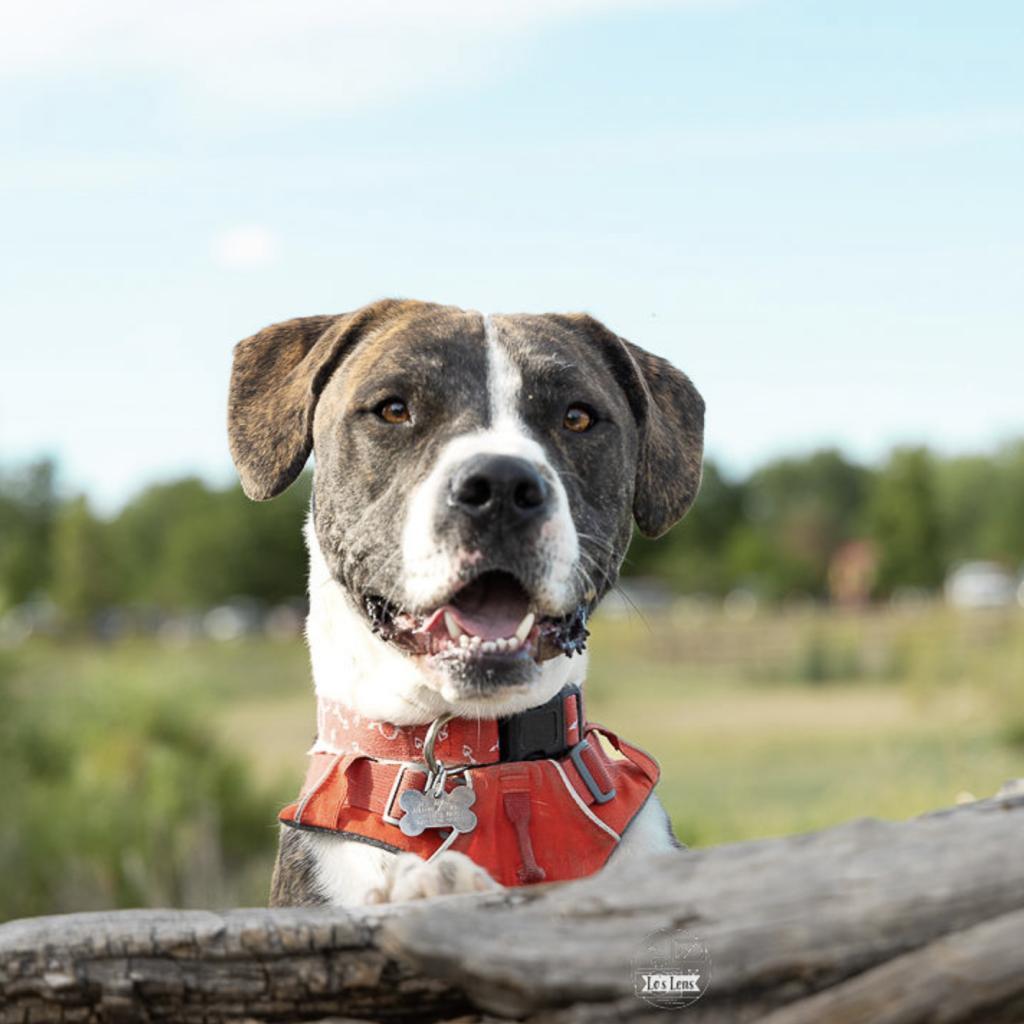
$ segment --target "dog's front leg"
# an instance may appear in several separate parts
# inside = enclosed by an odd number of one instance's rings
[[[378,902],[399,902],[448,894],[487,891],[501,888],[488,873],[465,855],[451,851],[445,851],[427,862],[413,853],[396,854],[392,860],[388,891]]]
[[[280,850],[271,899],[271,905],[316,905],[357,906],[404,901],[446,894],[485,891],[500,888],[487,872],[461,853],[446,851],[428,862],[412,853],[397,854],[363,842],[284,828],[282,832]]]

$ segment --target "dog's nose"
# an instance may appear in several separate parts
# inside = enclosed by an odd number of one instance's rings
[[[499,521],[509,526],[519,525],[544,513],[549,500],[550,488],[535,467],[525,460],[511,456],[481,455],[467,461],[456,472],[451,481],[449,504],[476,520]]]

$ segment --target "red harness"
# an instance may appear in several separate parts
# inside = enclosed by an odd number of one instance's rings
[[[475,797],[460,793],[459,805],[470,803],[476,822],[467,832],[437,825],[410,836],[401,828],[403,793],[422,793],[429,782],[424,749],[429,726],[401,726],[363,719],[343,705],[321,698],[318,703],[318,738],[299,800],[282,810],[279,821],[290,827],[331,832],[397,852],[411,852],[427,859],[448,848],[465,854],[504,886],[573,879],[593,874],[604,865],[659,779],[657,762],[604,728],[584,721],[581,695],[577,687],[568,687],[545,706],[502,720],[453,719],[437,731],[432,755],[448,769],[439,789],[448,794],[465,785]]]

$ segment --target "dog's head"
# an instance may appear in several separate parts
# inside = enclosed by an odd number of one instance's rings
[[[588,615],[615,581],[635,520],[643,534],[658,536],[684,515],[700,485],[704,403],[686,375],[582,314],[492,316],[414,301],[382,301],[350,314],[302,318],[272,326],[237,344],[229,400],[229,441],[245,492],[259,501],[276,496],[298,477],[312,450],[316,463],[312,528],[330,574],[379,640],[422,664],[424,679],[451,703],[528,690],[540,681],[542,663],[582,650]]]

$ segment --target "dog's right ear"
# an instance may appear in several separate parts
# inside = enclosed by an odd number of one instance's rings
[[[402,303],[387,299],[346,315],[302,317],[273,325],[236,344],[229,388],[228,419],[229,446],[245,493],[254,500],[268,500],[285,490],[300,474],[312,449],[314,412],[321,392],[345,355],[367,331]]]

